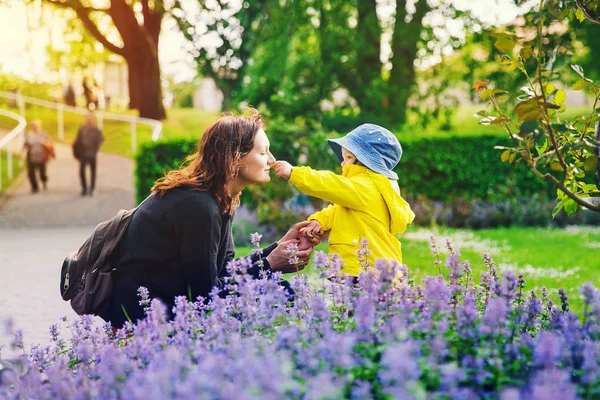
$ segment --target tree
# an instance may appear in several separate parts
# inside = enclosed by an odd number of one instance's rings
[[[363,118],[399,126],[405,121],[409,98],[414,93],[416,76],[415,61],[425,53],[431,54],[432,49],[426,44],[437,40],[431,27],[424,24],[425,15],[434,8],[446,18],[462,18],[466,15],[454,9],[448,2],[441,1],[432,9],[427,0],[358,0],[351,2],[327,0],[305,0],[283,1],[277,0],[243,1],[241,7],[228,0],[210,1],[198,0],[193,12],[178,1],[172,12],[190,43],[190,50],[196,59],[201,73],[215,79],[226,95],[230,93],[233,101],[246,101],[254,105],[265,104],[270,111],[289,117],[319,112],[320,101],[327,99],[335,89],[344,88],[357,103]],[[395,11],[384,20],[378,16],[378,8],[384,6]],[[460,46],[460,40],[453,37],[446,44],[454,47]],[[389,51],[381,51],[387,44],[384,37],[389,37]]]
[[[229,110],[232,106],[232,101],[238,94],[242,86],[249,60],[255,45],[255,34],[260,24],[267,1],[259,0],[237,3],[227,0],[217,0],[213,1],[199,0],[195,3],[183,3],[179,0],[175,0],[169,11],[177,23],[183,35],[188,41],[188,50],[195,60],[200,74],[212,78],[223,94],[223,110]]]
[[[573,52],[569,46],[572,42],[557,42],[550,38],[570,19],[577,16],[581,21],[591,15],[590,10],[582,11],[579,6],[580,1],[541,0],[539,7],[531,13],[535,28],[531,39],[522,32],[507,31],[496,33],[495,47],[504,53],[503,64],[522,73],[526,82],[511,115],[503,110],[501,102],[507,100],[509,93],[502,89],[493,87],[488,80],[476,82],[474,86],[481,99],[490,102],[497,116],[491,115],[485,110],[476,114],[482,124],[496,124],[504,128],[514,143],[511,147],[503,148],[502,161],[513,163],[523,162],[541,179],[551,183],[557,190],[558,203],[553,212],[554,216],[563,208],[569,215],[581,207],[600,212],[600,170],[598,170],[600,142],[598,135],[600,130],[599,102],[600,98],[600,84],[587,77],[579,65],[571,65],[576,78],[571,87],[575,90],[587,90],[593,95],[594,103],[589,113],[569,119],[560,116],[565,110],[566,93],[552,84],[565,75],[563,70],[570,62]],[[596,171],[596,183],[592,182],[591,174]]]
[[[109,54],[103,46],[99,46],[98,42],[89,31],[81,28],[80,24],[78,24],[76,15],[70,10],[52,7],[52,17],[49,22],[45,21],[44,24],[53,24],[60,23],[64,26],[62,34],[66,47],[60,48],[55,48],[53,43],[48,44],[47,51],[49,58],[48,64],[51,69],[58,72],[63,68],[70,73],[77,71],[84,73],[99,63],[107,61]]]
[[[163,120],[166,116],[162,100],[160,69],[158,55],[158,46],[162,20],[165,13],[164,5],[162,0],[143,0],[137,1],[111,0],[109,8],[96,8],[90,3],[85,3],[81,0],[42,0],[52,5],[73,10],[85,28],[109,51],[121,56],[126,60],[128,67],[128,81],[130,101],[130,108],[139,110],[139,115],[143,117]],[[99,28],[99,24],[95,21],[94,14],[106,15],[120,35],[122,45],[115,44]],[[137,13],[135,9],[137,4],[141,4],[141,12]]]

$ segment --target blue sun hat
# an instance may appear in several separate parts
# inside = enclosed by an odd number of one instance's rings
[[[341,162],[343,161],[342,152],[342,147],[353,154],[359,162],[373,171],[381,174],[391,179],[398,180],[398,175],[392,170],[400,161],[402,154],[402,148],[397,138],[387,129],[374,124],[362,124],[341,138],[333,139],[328,139],[328,143]]]

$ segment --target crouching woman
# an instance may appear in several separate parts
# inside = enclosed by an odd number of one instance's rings
[[[148,288],[151,297],[161,299],[171,311],[176,296],[185,296],[194,300],[199,296],[208,297],[213,288],[221,286],[228,273],[226,266],[234,258],[235,252],[232,234],[232,222],[243,189],[250,184],[264,184],[270,181],[270,169],[275,160],[269,149],[270,144],[260,115],[254,111],[248,116],[223,116],[207,129],[199,142],[198,150],[181,169],[169,172],[155,183],[150,197],[142,203],[134,214],[126,232],[114,255],[113,292],[100,316],[118,329],[129,319],[134,321],[145,317],[136,292],[141,285]],[[281,240],[263,249],[260,262],[257,255],[253,255],[253,263],[248,269],[249,274],[258,277],[261,269],[271,272],[279,271],[285,273],[302,269],[308,262],[313,248],[299,242],[300,232],[308,223],[298,223]],[[290,243],[300,243],[299,264],[290,265],[286,251]]]

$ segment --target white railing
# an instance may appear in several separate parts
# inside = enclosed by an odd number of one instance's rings
[[[25,118],[15,113],[0,109],[0,115],[2,115],[13,119],[17,121],[18,125],[14,128],[6,135],[0,139],[0,157],[3,149],[6,148],[7,158],[7,175],[9,180],[13,178],[13,153],[19,154],[20,148],[22,144],[26,123]],[[0,158],[0,191],[2,187],[2,163]]]
[[[70,106],[60,103],[24,96],[18,93],[0,91],[0,96],[14,101],[19,109],[21,116],[25,117],[25,104],[27,103],[49,108],[51,108],[57,111],[57,127],[58,137],[60,141],[64,141],[64,111],[72,112],[84,115],[88,113],[88,109]],[[138,124],[149,125],[152,129],[152,140],[156,142],[162,135],[162,123],[157,120],[106,112],[99,110],[95,111],[98,127],[102,129],[104,119],[121,121],[130,123],[130,132],[132,153],[136,153],[137,141],[136,129]]]

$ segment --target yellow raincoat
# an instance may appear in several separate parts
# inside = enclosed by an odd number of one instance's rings
[[[359,276],[360,269],[357,253],[361,238],[367,238],[368,248],[373,252],[369,256],[369,261],[372,266],[377,258],[382,258],[402,262],[401,244],[394,235],[404,233],[408,224],[412,222],[415,216],[409,205],[397,192],[388,178],[363,166],[346,163],[341,176],[329,171],[317,171],[307,167],[293,167],[289,182],[304,193],[334,203],[326,208],[310,216],[307,220],[318,220],[323,231],[329,231],[329,254],[337,253],[345,262],[341,272],[353,276]]]

